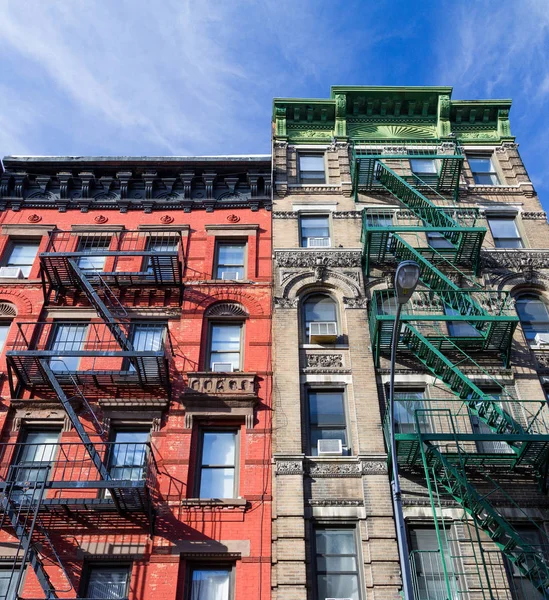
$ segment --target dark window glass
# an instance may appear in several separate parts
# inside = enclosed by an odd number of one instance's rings
[[[361,596],[360,591],[358,563],[355,530],[350,528],[325,527],[315,529],[315,561],[318,599],[331,598],[344,598],[352,600],[360,600]]]
[[[40,431],[34,430],[30,430],[25,432],[15,460],[12,469],[12,479],[18,482],[29,482],[36,485],[48,480],[51,474],[50,472],[52,464],[56,451],[59,438],[59,431],[51,430]],[[32,485],[26,487],[26,491],[22,492],[22,495],[38,498],[39,490]]]
[[[488,221],[494,242],[496,248],[523,248],[523,243],[517,228],[514,217],[488,217]]]
[[[518,566],[506,560],[510,586],[511,586],[513,600],[541,600],[547,597],[535,586],[535,576],[528,576],[521,571]],[[539,530],[534,527],[522,526],[514,526],[521,537],[531,548],[531,552],[543,555],[546,561],[548,548],[546,542],[546,537]]]
[[[123,599],[128,596],[129,574],[129,567],[91,566],[89,569],[85,594],[84,598],[107,600],[116,599]]]
[[[235,498],[236,447],[237,433],[233,431],[203,431],[202,436],[199,498]]]
[[[306,184],[323,184],[326,182],[325,171],[324,155],[320,154],[299,154],[299,168],[300,182]]]
[[[21,270],[25,278],[29,277],[31,270],[33,264],[40,244],[40,240],[35,240],[31,241],[18,241],[12,242],[10,252],[5,266],[12,267],[19,267]]]
[[[469,323],[465,321],[447,321],[448,332],[450,337],[478,337],[482,335],[478,330]],[[449,316],[462,316],[461,312],[449,306],[445,306],[445,314]]]
[[[442,547],[442,553],[439,544],[435,528],[412,528],[410,532],[411,562],[417,590],[419,594],[418,598],[424,600],[448,598],[447,583],[444,573],[443,560],[441,555],[443,553],[447,572],[449,577],[448,582],[451,589],[451,598],[457,598],[456,580],[453,574],[453,558],[447,543],[444,529],[440,533],[440,540]]]
[[[236,243],[220,242],[217,247],[216,279],[236,280],[240,280],[244,279],[245,249],[246,243]]]
[[[537,334],[549,334],[549,306],[538,296],[530,294],[521,296],[516,300],[516,309],[526,338],[529,342],[534,343]]]
[[[499,185],[500,181],[490,156],[474,156],[468,155],[468,160],[475,184],[482,185]]]
[[[348,446],[347,441],[346,424],[344,406],[344,395],[342,391],[316,391],[310,390],[308,394],[309,404],[309,419],[311,444],[310,451],[310,455],[314,456],[318,455],[318,440],[329,439],[341,440],[345,455]]]
[[[301,247],[330,247],[329,217],[326,215],[304,215],[300,217],[301,237]]]
[[[191,572],[189,600],[229,600],[230,596],[230,574],[231,572],[229,568],[193,568]]]
[[[424,403],[424,390],[408,390],[400,389],[394,391],[395,409],[395,429],[396,433],[414,433],[416,430],[416,411],[425,408]],[[420,426],[422,432],[428,430],[427,414],[419,412],[417,416],[419,420]]]
[[[428,243],[432,248],[437,249],[454,249],[454,247],[450,241],[439,232],[427,232],[427,239]]]

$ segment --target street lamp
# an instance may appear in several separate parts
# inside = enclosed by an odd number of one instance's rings
[[[403,514],[401,492],[398,471],[395,434],[395,417],[394,384],[395,367],[397,347],[399,342],[400,318],[402,307],[411,297],[418,283],[420,275],[420,266],[414,261],[408,260],[400,263],[396,270],[394,281],[395,297],[397,303],[392,338],[390,372],[389,406],[390,414],[390,436],[392,471],[392,498],[396,524],[397,538],[403,583],[404,600],[414,600],[408,547]]]

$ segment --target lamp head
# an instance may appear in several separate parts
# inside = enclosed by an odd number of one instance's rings
[[[394,284],[396,297],[399,304],[404,304],[409,300],[414,292],[419,280],[420,274],[420,266],[414,261],[408,260],[400,263],[397,268],[395,275]]]

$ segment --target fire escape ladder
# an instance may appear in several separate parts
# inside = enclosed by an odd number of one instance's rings
[[[41,468],[40,471],[45,471],[44,476],[39,477],[39,481],[26,482],[28,488],[24,491],[15,489],[17,476],[18,466],[11,466],[9,471],[11,476],[6,491],[0,498],[0,504],[2,511],[2,523],[7,518],[19,542],[16,555],[13,560],[8,590],[18,591],[21,585],[26,565],[31,564],[47,600],[58,597],[45,568],[32,540],[34,532],[39,528],[39,511],[45,494],[47,475],[50,470],[49,466]],[[28,489],[32,490],[29,497]]]
[[[131,343],[120,327],[120,322],[115,318],[110,310],[100,297],[96,290],[91,284],[85,274],[74,259],[69,259],[68,263],[78,279],[87,298],[97,311],[99,315],[103,320],[117,342],[124,351],[132,352],[133,348]]]
[[[426,474],[430,477],[429,471],[433,472],[443,488],[472,518],[481,530],[485,532],[507,558],[521,573],[525,578],[529,579],[542,594],[546,594],[549,587],[549,565],[542,552],[529,544],[508,522],[487,499],[486,495],[482,495],[468,480],[464,469],[452,464],[439,449],[428,443],[421,444]]]

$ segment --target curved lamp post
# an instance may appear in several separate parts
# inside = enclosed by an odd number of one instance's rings
[[[395,296],[397,303],[392,338],[390,372],[389,406],[390,414],[390,437],[392,472],[392,498],[396,524],[397,538],[403,583],[404,600],[414,600],[408,547],[402,507],[402,501],[398,470],[395,433],[394,377],[397,347],[399,342],[400,318],[402,307],[411,297],[418,283],[420,275],[420,266],[414,261],[408,260],[400,263],[396,269],[394,281]]]

